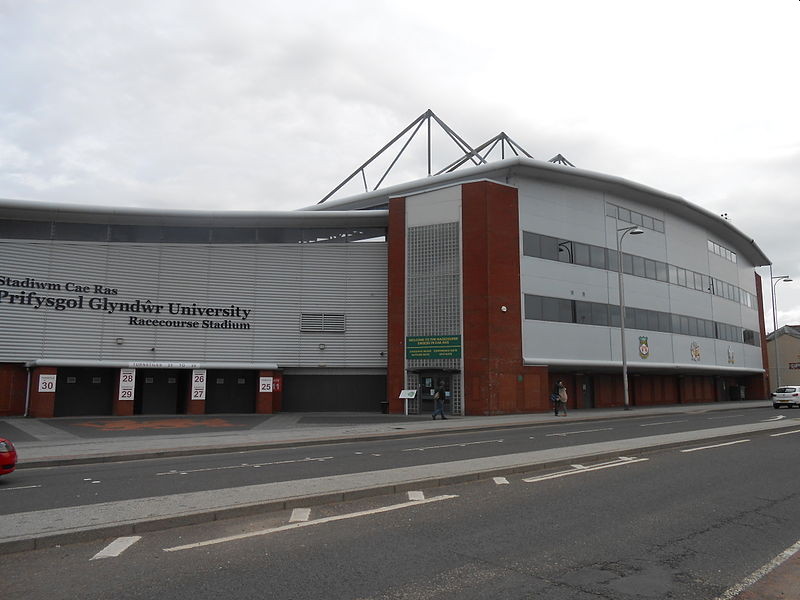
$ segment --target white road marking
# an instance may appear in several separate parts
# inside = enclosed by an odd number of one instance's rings
[[[420,491],[409,491],[408,493],[408,497],[409,501],[420,501],[425,499],[425,497],[424,492]]]
[[[0,491],[10,491],[26,489],[40,488],[43,486],[41,485],[31,485],[27,486],[21,486],[8,488],[2,487],[4,488],[0,488]]]
[[[412,501],[380,508],[318,519],[313,521],[299,522],[264,530],[246,533],[214,539],[187,545],[165,548],[164,551],[169,552],[180,551],[245,539],[304,527],[311,526],[388,512],[435,502],[457,498],[457,495],[442,495],[419,501]]]
[[[309,508],[294,508],[290,518],[290,522],[301,522],[308,521],[310,517],[311,509]]]
[[[496,485],[508,485],[509,481],[504,477],[495,477],[493,479]]]
[[[412,451],[423,451],[433,449],[437,449],[455,447],[463,447],[471,445],[483,444],[492,443],[501,443],[505,440],[501,439],[497,439],[495,440],[491,440],[468,442],[452,444],[425,447],[411,448],[402,450],[403,452]]]
[[[798,541],[769,562],[737,584],[728,589],[720,596],[715,600],[732,600],[745,590],[750,587],[766,575],[785,562],[800,550],[800,541]]]
[[[787,418],[783,415],[779,415],[774,417],[772,417],[761,421],[764,422],[768,422],[777,421]]]
[[[655,423],[641,424],[640,427],[644,427],[653,426],[663,425],[677,423],[687,422],[687,420],[675,420],[673,421],[659,422]]]
[[[800,433],[800,430],[794,430],[792,431],[782,432],[780,433],[770,434],[770,437],[778,437],[787,435]]]
[[[109,544],[102,550],[93,556],[90,560],[94,560],[117,557],[131,546],[140,540],[142,536],[131,536],[127,537],[122,537],[118,538]]]
[[[743,439],[745,440],[740,440],[712,445],[681,450],[680,452],[685,453],[704,450],[711,449],[728,446],[743,443],[749,442],[749,439]]]
[[[707,417],[708,420],[712,420],[725,419],[738,417],[743,415],[740,413],[736,413],[738,414],[727,415],[712,417]]]
[[[617,460],[590,466],[577,465],[581,468],[576,468],[566,471],[557,472],[552,474],[523,479],[522,481],[530,483],[542,481],[584,473],[642,462],[649,461],[648,458],[619,457]]]
[[[614,429],[612,428],[599,428],[597,429],[583,430],[567,432],[547,434],[547,437],[559,436],[560,437],[565,437],[569,435],[574,435],[578,434],[595,432],[602,431],[609,431]]]
[[[195,473],[222,470],[245,468],[258,468],[264,466],[291,464],[307,462],[322,462],[333,459],[332,455],[325,457],[308,457],[301,459],[278,461],[262,463],[243,463],[238,465],[234,465],[187,470],[173,470],[166,472],[161,472],[156,474],[157,476],[166,475],[185,475],[189,473]]]

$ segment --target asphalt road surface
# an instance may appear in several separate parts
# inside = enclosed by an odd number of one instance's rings
[[[628,600],[638,599],[733,600],[738,585],[800,539],[800,465],[795,458],[799,434],[787,430],[724,442],[695,445],[609,461],[604,465],[579,465],[497,479],[290,511],[146,534],[137,539],[94,542],[4,556],[3,590],[8,598],[167,599],[273,598],[278,599],[447,599]],[[570,425],[515,431],[515,438],[531,432],[535,440],[551,433],[569,433]],[[394,454],[414,445],[402,440],[393,442]],[[625,427],[645,426],[645,420],[628,422]],[[551,443],[567,443],[571,436],[558,437]],[[338,446],[343,455],[357,450]],[[474,434],[456,439],[484,439]]]
[[[746,410],[620,419],[575,423],[553,417],[553,424],[488,431],[455,432],[434,436],[388,440],[359,441],[324,445],[124,462],[28,469],[20,469],[11,476],[0,479],[0,514],[7,514],[198,491],[219,490],[242,486],[463,460],[598,442],[720,427],[786,417],[771,410]]]

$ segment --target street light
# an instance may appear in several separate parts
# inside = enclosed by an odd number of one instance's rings
[[[776,377],[776,387],[780,387],[780,370],[779,347],[777,329],[776,296],[776,287],[779,282],[790,282],[793,280],[789,276],[785,275],[783,276],[775,276],[771,277],[772,283],[772,307],[774,327],[773,334],[775,345],[775,355]]]
[[[627,367],[625,336],[625,312],[624,291],[621,247],[623,238],[628,234],[635,235],[644,234],[643,230],[637,226],[631,226],[617,229],[617,235],[618,277],[620,313],[621,347],[621,351],[623,375],[624,410],[630,410]]]

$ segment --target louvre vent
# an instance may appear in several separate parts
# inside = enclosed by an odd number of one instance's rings
[[[301,331],[306,332],[345,332],[345,314],[317,313],[301,313]]]

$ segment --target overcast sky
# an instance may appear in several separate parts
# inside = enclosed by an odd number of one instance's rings
[[[428,107],[474,147],[503,130],[537,159],[547,160],[560,152],[578,167],[616,175],[678,195],[717,214],[724,213],[772,258],[775,275],[790,274],[796,281],[777,284],[779,324],[800,324],[800,82],[800,2],[793,0],[680,0],[658,3],[639,0],[405,1],[137,0],[0,0],[0,198],[186,208],[289,210],[314,204]],[[425,176],[424,145],[412,144],[387,184]],[[435,143],[434,168],[444,166],[455,156]],[[769,279],[764,288],[768,332],[773,328]],[[347,194],[363,191],[363,183],[343,190]],[[373,186],[382,172],[368,173]]]

